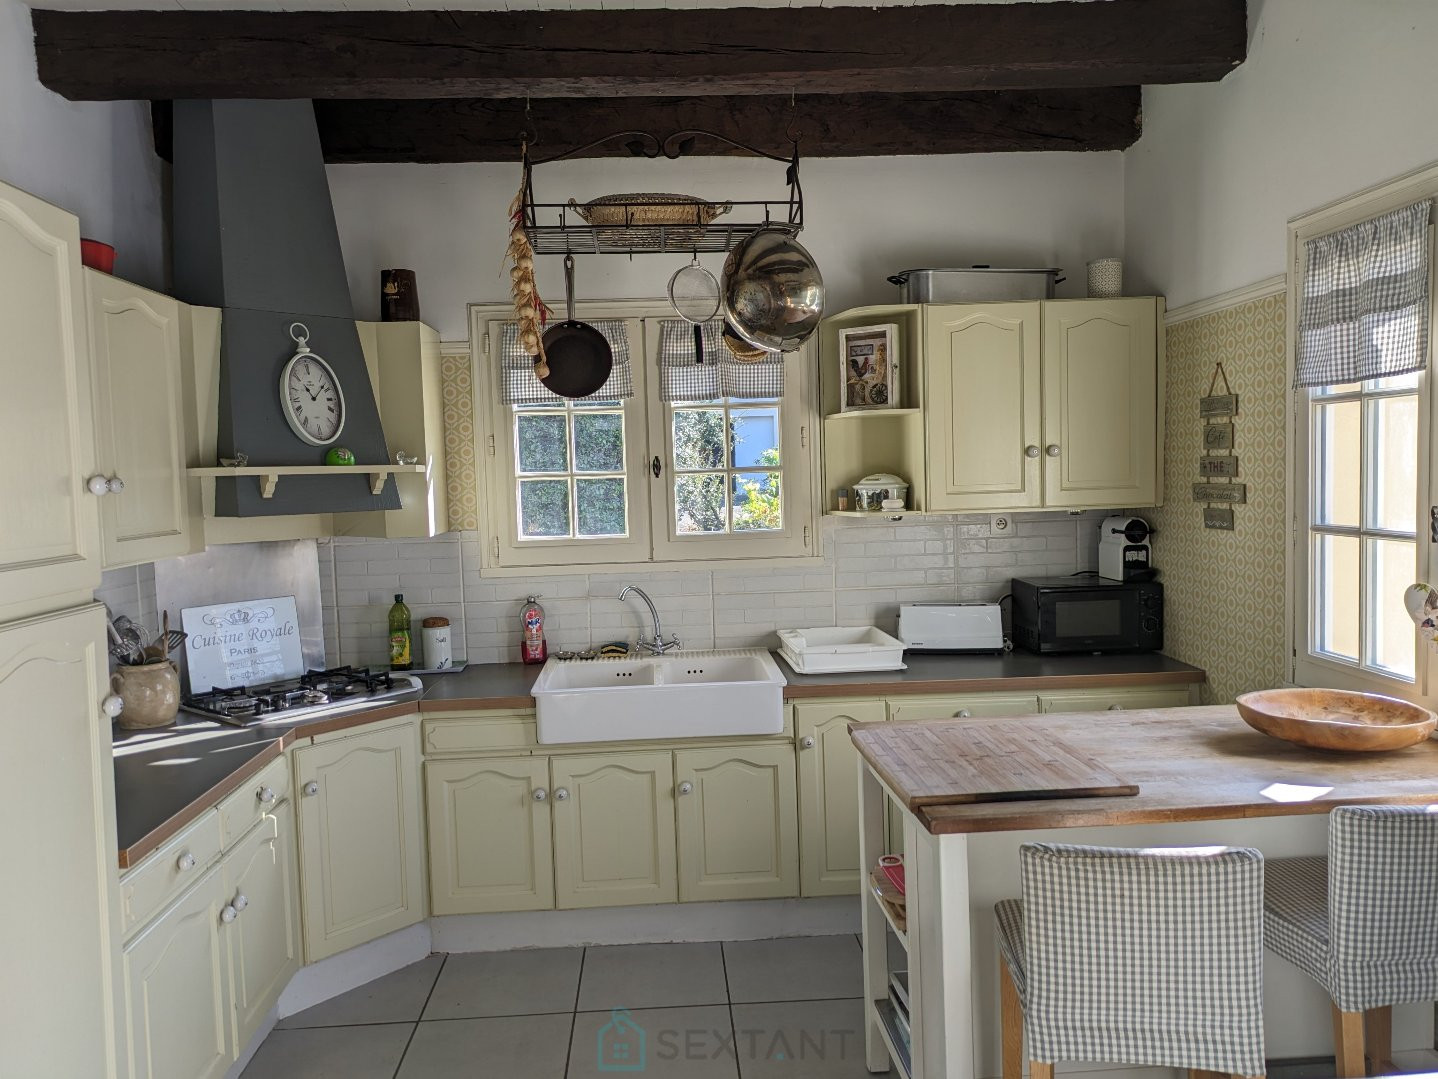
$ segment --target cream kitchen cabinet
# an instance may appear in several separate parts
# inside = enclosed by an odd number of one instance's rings
[[[1163,444],[1160,424],[1159,301],[1149,298],[1105,300],[1049,301],[1043,305],[1043,497],[1046,507],[1148,506],[1161,502],[1159,462]]]
[[[674,765],[670,751],[653,751],[552,757],[550,763],[557,907],[573,908],[674,902],[678,899],[674,799]]]
[[[414,716],[354,735],[316,742],[293,750],[295,785],[298,795],[300,874],[306,962],[313,962],[422,920],[426,912],[418,724]]]
[[[181,345],[181,304],[174,299],[88,269],[84,273],[92,357],[92,378],[96,433],[96,464],[109,489],[99,500],[104,567],[113,568],[189,553],[202,547],[196,503],[186,471],[187,407]]]
[[[90,601],[101,575],[98,499],[86,486],[93,477],[100,491],[106,478],[96,473],[89,341],[79,249],[79,227],[74,215],[7,185],[0,184],[0,351],[0,422],[12,459],[0,473],[0,506],[4,506],[5,526],[0,529],[0,623]]]
[[[679,900],[688,901],[790,897],[799,895],[799,864],[796,788],[793,749],[787,745],[758,745],[744,748],[686,749],[674,752]]]
[[[1108,690],[1068,691],[1043,692],[1039,694],[1040,711],[1044,713],[1065,712],[1088,712],[1179,707],[1198,704],[1197,685],[1164,687],[1124,688]]]
[[[107,664],[103,608],[91,606],[0,626],[0,773],[11,811],[6,846],[11,885],[5,889],[4,920],[0,927],[0,970],[7,972],[0,1049],[1,1072],[16,1076],[115,1076],[121,1024],[116,1015],[121,962],[110,720],[101,710]]]
[[[225,1074],[234,1059],[231,987],[222,912],[230,910],[223,873],[218,865],[208,871],[151,925],[126,944],[124,952],[125,1005],[129,1020],[132,1079],[207,1079]]]
[[[886,706],[883,700],[836,700],[798,703],[794,704],[794,727],[797,740],[801,893],[804,897],[856,893],[860,880],[858,824],[858,754],[848,734],[850,722],[883,722],[886,718]]]
[[[301,942],[297,893],[293,810],[286,800],[263,818],[225,857],[222,865],[223,895],[236,916],[225,925],[234,1015],[231,1050],[236,1057],[258,1029],[301,962]]]
[[[425,768],[431,907],[434,915],[549,909],[556,904],[551,826],[549,760],[545,757],[502,757],[498,758],[427,761]]]
[[[1136,298],[931,306],[925,307],[929,510],[940,511],[1154,505],[1161,501],[1158,461],[1161,453],[1159,299]]]
[[[357,327],[389,450],[417,458],[426,472],[396,474],[395,479],[402,506],[400,510],[334,514],[332,534],[394,538],[426,538],[448,531],[448,494],[445,461],[442,370],[438,332],[420,322],[377,323],[360,322]]]
[[[1037,508],[1044,504],[1040,444],[1043,440],[1043,401],[1040,394],[1042,362],[1042,306],[1037,303],[932,306],[925,309],[928,493],[927,508],[932,511],[964,511],[995,508]]]

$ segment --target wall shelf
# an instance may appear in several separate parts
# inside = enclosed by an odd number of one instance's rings
[[[384,464],[374,465],[357,464],[353,465],[273,466],[193,467],[186,471],[193,477],[223,478],[256,477],[260,482],[262,499],[271,499],[282,476],[350,475],[360,474],[369,475],[372,495],[379,495],[390,475],[404,473],[424,473],[427,466],[419,464],[407,465]]]
[[[825,421],[849,421],[878,418],[889,418],[922,414],[922,409],[915,407],[909,408],[879,409],[858,410],[845,412],[832,413],[824,417]]]

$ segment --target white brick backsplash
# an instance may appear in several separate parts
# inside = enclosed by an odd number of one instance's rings
[[[383,662],[387,612],[393,592],[404,592],[417,622],[426,613],[442,613],[452,619],[456,653],[475,663],[519,660],[518,610],[527,595],[539,594],[547,615],[550,650],[576,649],[652,631],[649,613],[637,596],[620,603],[616,596],[625,585],[634,584],[648,592],[659,610],[666,635],[677,633],[687,648],[777,646],[776,629],[804,626],[874,624],[892,633],[901,603],[952,600],[994,600],[1009,590],[1010,577],[1064,575],[1096,566],[1098,524],[1108,511],[1016,513],[1011,531],[993,537],[987,515],[940,516],[899,522],[826,519],[823,523],[823,564],[792,568],[699,570],[655,568],[630,572],[571,573],[558,576],[484,578],[480,574],[484,549],[477,533],[450,534],[430,540],[390,541],[344,538],[320,546],[326,641],[335,662]],[[104,593],[127,599],[142,589],[132,578],[106,574]]]

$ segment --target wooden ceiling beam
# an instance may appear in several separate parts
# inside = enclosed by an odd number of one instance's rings
[[[326,12],[207,11],[32,11],[39,76],[44,85],[72,100],[207,98],[361,98],[683,97],[717,95],[916,93],[1113,86],[1220,80],[1246,53],[1246,0],[1062,0],[1047,2],[862,7],[485,12],[422,11]]]

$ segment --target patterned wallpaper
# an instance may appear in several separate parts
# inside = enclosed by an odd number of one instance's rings
[[[1166,653],[1207,669],[1206,701],[1225,703],[1247,690],[1277,686],[1285,679],[1284,579],[1285,513],[1285,447],[1288,401],[1285,354],[1285,297],[1279,293],[1174,324],[1167,329],[1167,425],[1165,463],[1166,506],[1148,513],[1157,531],[1153,554],[1166,590]],[[1239,395],[1239,413],[1235,420],[1235,454],[1240,458],[1240,480],[1248,485],[1248,503],[1234,508],[1234,532],[1204,530],[1202,505],[1191,500],[1190,485],[1198,480],[1196,460],[1202,452],[1198,401],[1207,393],[1214,365],[1221,360],[1233,391]]]
[[[460,353],[444,353],[441,361],[449,522],[450,531],[474,531],[479,529],[478,490],[473,392],[473,377],[470,354],[467,350]]]

